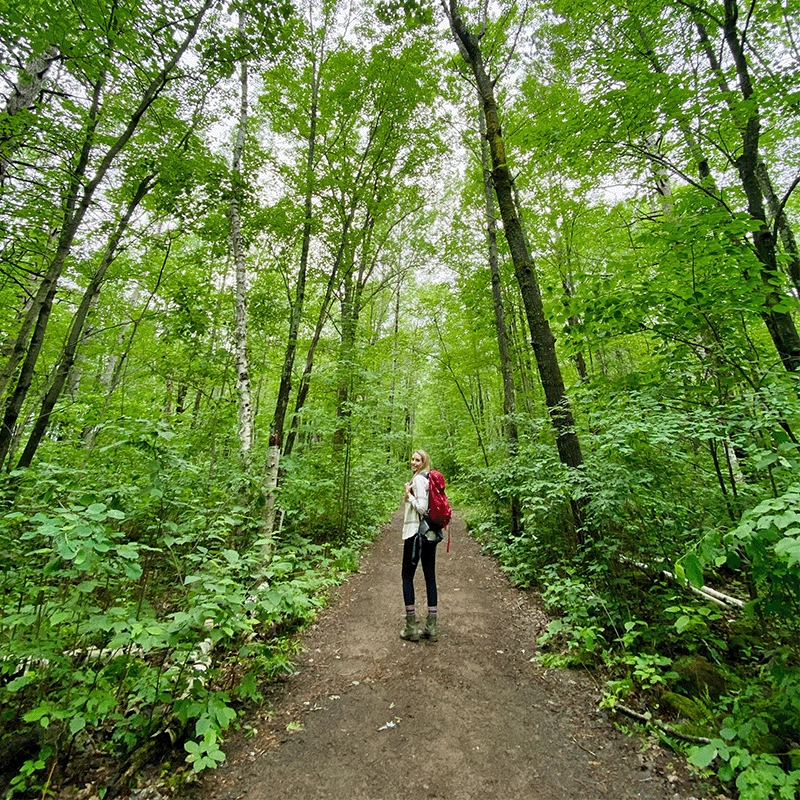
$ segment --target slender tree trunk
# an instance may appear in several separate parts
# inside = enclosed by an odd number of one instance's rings
[[[336,413],[339,424],[334,434],[333,442],[335,455],[349,440],[351,409],[351,402],[357,364],[356,353],[356,342],[362,302],[363,291],[368,273],[367,264],[371,247],[372,235],[374,228],[374,218],[368,213],[360,234],[361,242],[359,266],[357,273],[352,263],[343,276],[342,309],[340,328],[341,332],[341,342],[339,356],[337,384],[337,409]]]
[[[506,236],[525,307],[533,347],[548,409],[556,434],[556,442],[561,462],[568,467],[578,469],[584,463],[557,357],[554,338],[544,313],[541,295],[533,264],[515,206],[511,180],[494,92],[494,85],[485,70],[479,39],[467,29],[458,11],[456,0],[449,0],[449,22],[455,38],[465,59],[471,68],[482,102],[486,125],[486,132],[493,165],[493,183]],[[576,532],[579,542],[583,542],[585,519],[585,500],[571,502]]]
[[[387,436],[387,464],[391,464],[393,451],[392,442],[392,436],[394,429],[394,420],[395,398],[398,362],[399,342],[400,298],[402,280],[400,271],[398,272],[395,293],[391,373],[390,389],[388,407],[388,416],[386,432]]]
[[[333,445],[334,459],[338,457],[345,443],[350,412],[349,403],[353,380],[356,331],[358,312],[356,308],[356,282],[353,275],[353,267],[351,264],[345,271],[343,277],[340,324],[341,336],[337,369],[337,405],[336,409],[337,427],[333,436]]]
[[[442,363],[449,373],[453,382],[461,397],[476,433],[477,443],[484,461],[484,465],[488,468],[490,463],[488,457],[479,422],[475,415],[472,405],[457,375],[450,362],[450,357],[443,337],[437,321],[434,318],[434,324],[439,341],[439,347],[443,355]]]
[[[579,350],[574,354],[575,365],[581,380],[587,380],[588,374],[584,354]],[[562,276],[562,287],[567,298],[571,299],[574,293],[573,288],[567,276]],[[580,319],[576,315],[572,314],[567,319],[567,325],[568,329],[577,327],[580,323]]]
[[[481,150],[483,164],[486,229],[494,314],[504,394],[504,409],[506,438],[512,455],[516,454],[518,446],[518,433],[515,419],[516,409],[516,395],[502,291],[497,243],[497,228],[491,168],[485,132],[485,120],[482,114],[480,118]]]
[[[296,438],[300,415],[308,395],[315,354],[330,307],[335,286],[339,276],[341,265],[345,255],[349,238],[349,233],[355,212],[355,200],[354,200],[344,221],[341,238],[331,270],[315,328],[306,358],[304,369],[298,389],[294,410],[290,427],[283,450],[284,457],[292,453]]]
[[[267,459],[265,466],[265,475],[262,490],[263,499],[261,531],[262,547],[262,556],[265,564],[272,553],[272,541],[276,512],[276,491],[278,484],[279,475],[280,453],[281,449],[277,434],[270,435]]]
[[[238,430],[241,462],[245,467],[249,466],[249,456],[253,439],[253,421],[250,377],[247,344],[247,271],[240,210],[244,179],[242,175],[242,159],[248,124],[248,62],[243,58],[240,65],[240,110],[238,128],[233,150],[231,178],[232,182],[229,211],[230,227],[230,243],[235,273],[235,327],[234,331],[236,362],[236,382],[238,397]],[[239,12],[239,34],[243,34],[247,14]]]
[[[87,429],[83,439],[86,449],[93,449],[99,428],[107,417],[113,396],[123,379],[128,356],[132,348],[139,327],[146,317],[150,306],[159,290],[170,255],[172,239],[167,239],[166,249],[156,284],[150,293],[139,315],[133,322],[130,334],[126,344],[120,356],[116,358],[108,380],[107,389],[102,408],[96,423]]]
[[[24,468],[29,466],[49,425],[52,412],[73,366],[87,316],[92,305],[98,296],[107,271],[115,257],[122,237],[125,232],[136,209],[152,187],[155,176],[151,174],[140,182],[134,195],[109,241],[99,266],[85,290],[71,327],[67,341],[54,373],[50,386],[44,398],[40,411],[17,466],[19,468]]]
[[[714,197],[719,197],[719,190],[711,173],[708,161],[689,124],[682,112],[679,109],[676,113],[676,122],[695,163],[701,182]],[[639,22],[637,23],[639,35],[645,48],[645,56],[656,74],[663,75],[669,75],[664,69],[655,51],[650,42],[646,32]]]
[[[793,231],[781,202],[776,193],[769,175],[766,165],[762,158],[757,167],[757,176],[763,196],[767,201],[771,216],[778,233],[784,251],[789,258],[787,266],[787,272],[797,293],[800,294],[800,251]]]
[[[653,205],[660,207],[661,212],[666,219],[674,219],[674,203],[668,169],[661,158],[653,158],[649,162],[654,184]],[[649,153],[657,154],[660,144],[660,137],[653,133],[649,133],[645,138]]]
[[[519,445],[519,439],[516,421],[516,394],[500,275],[497,241],[497,224],[491,166],[486,135],[486,125],[482,107],[480,108],[479,121],[487,240],[494,314],[503,387],[504,407],[504,431],[511,459],[516,459]],[[521,506],[518,493],[514,492],[511,496],[511,531],[513,536],[518,536],[521,530],[522,516]]]
[[[271,536],[274,526],[276,510],[276,491],[280,474],[280,461],[284,435],[285,420],[292,388],[292,378],[301,323],[304,309],[306,285],[312,229],[315,180],[316,133],[318,114],[318,102],[324,51],[324,44],[319,57],[312,50],[311,59],[311,100],[309,112],[309,125],[308,146],[306,158],[304,216],[300,260],[295,289],[295,296],[291,308],[288,336],[275,408],[270,426],[270,442],[265,470],[263,525],[262,530],[265,537]]]
[[[58,279],[80,219],[74,224],[81,186],[85,178],[94,138],[103,85],[103,79],[95,83],[83,142],[64,201],[64,216],[61,230],[58,236],[55,253],[34,297],[32,298],[0,378],[0,396],[4,393],[17,370],[30,343],[30,337],[35,325],[40,317],[45,300],[51,292],[55,294],[55,284]],[[2,452],[2,436],[0,432],[0,452]],[[7,403],[14,399],[9,397]],[[3,459],[0,455],[0,466]]]
[[[314,170],[320,77],[322,57],[318,60],[314,54],[312,64],[311,105],[309,115],[309,132],[306,165],[306,180],[303,229],[300,262],[295,290],[295,296],[291,311],[288,339],[284,358],[275,410],[270,428],[271,433],[277,435],[279,445],[283,442],[285,418],[289,402],[297,344],[304,305],[307,272],[312,229],[313,201],[315,181]]]

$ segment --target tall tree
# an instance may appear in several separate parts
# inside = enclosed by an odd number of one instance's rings
[[[248,61],[245,55],[239,65],[239,87],[240,95],[239,114],[232,156],[229,212],[230,228],[230,245],[235,275],[234,292],[235,304],[234,315],[235,319],[234,336],[236,355],[236,380],[238,395],[238,416],[240,451],[244,465],[248,464],[253,438],[253,417],[247,331],[247,268],[245,248],[242,232],[241,209],[245,179],[242,173],[242,159],[248,127]],[[247,16],[244,11],[239,11],[239,37],[244,35]]]
[[[491,275],[491,283],[494,315],[501,371],[503,380],[504,418],[506,437],[511,458],[517,459],[519,444],[519,437],[516,419],[516,393],[500,273],[497,240],[496,209],[493,190],[491,164],[486,133],[485,117],[481,106],[479,116],[480,147],[483,181],[488,258]],[[518,493],[514,492],[511,498],[511,525],[512,535],[517,536],[521,529],[522,515]]]
[[[504,232],[511,254],[524,305],[534,351],[547,405],[556,434],[556,442],[561,462],[569,468],[578,469],[584,462],[557,356],[554,337],[545,314],[534,265],[524,234],[515,203],[509,166],[499,116],[494,83],[487,71],[479,37],[468,28],[462,17],[456,0],[450,0],[445,9],[453,35],[465,60],[469,66],[481,98],[486,125],[486,134],[492,161],[492,179],[503,223]],[[582,543],[585,523],[585,499],[571,498],[571,505],[577,538]]]

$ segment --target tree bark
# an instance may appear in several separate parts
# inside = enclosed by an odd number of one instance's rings
[[[518,453],[519,439],[516,421],[516,394],[500,274],[497,241],[497,224],[491,166],[486,135],[486,121],[481,107],[478,121],[481,140],[481,150],[488,257],[490,269],[494,316],[501,372],[503,382],[504,412],[504,430],[511,460],[515,459]],[[518,492],[511,495],[511,528],[512,536],[518,536],[521,530],[522,514]]]
[[[60,275],[63,264],[77,228],[72,229],[73,220],[80,193],[80,188],[85,179],[95,133],[103,85],[103,78],[94,83],[91,105],[87,117],[86,131],[79,156],[72,172],[71,180],[64,199],[64,216],[61,230],[59,234],[54,257],[34,297],[32,298],[0,378],[0,397],[5,392],[19,366],[26,351],[35,324],[39,318],[45,300]],[[3,460],[0,456],[0,466]]]
[[[266,565],[272,552],[272,541],[276,512],[276,490],[278,485],[280,457],[280,444],[276,434],[270,434],[268,453],[265,468],[265,477],[262,487],[262,492],[264,503],[262,510],[261,536],[262,542],[262,557]]]
[[[311,107],[309,113],[309,132],[306,165],[306,179],[303,229],[300,261],[295,290],[295,296],[291,311],[287,345],[284,357],[276,405],[269,431],[276,436],[279,445],[283,443],[284,426],[292,385],[292,375],[296,355],[298,338],[303,311],[312,227],[314,184],[314,167],[321,65],[322,57],[317,61],[315,54],[312,59]]]
[[[286,437],[286,441],[282,449],[284,457],[292,453],[296,438],[300,414],[307,398],[315,354],[330,307],[336,282],[339,278],[340,270],[346,251],[349,237],[349,233],[355,213],[355,207],[356,203],[354,199],[346,216],[343,223],[341,238],[331,270],[312,339],[306,357],[305,365],[299,386],[289,432]]]
[[[392,335],[393,335],[392,348],[391,374],[388,403],[388,417],[386,430],[387,452],[387,464],[391,464],[393,455],[392,436],[394,429],[395,399],[398,363],[400,319],[400,301],[402,281],[402,273],[398,271],[396,287],[394,293],[394,313]]]
[[[697,169],[701,182],[714,197],[719,197],[719,191],[710,169],[708,161],[683,112],[679,109],[676,113],[676,121]],[[645,56],[655,73],[661,75],[667,75],[641,23],[637,22],[638,33],[645,48]]]
[[[164,256],[156,283],[145,302],[141,312],[132,323],[132,327],[125,346],[120,355],[112,359],[113,367],[110,361],[107,377],[102,381],[106,386],[106,393],[101,411],[95,424],[85,429],[83,437],[85,447],[91,450],[94,446],[97,434],[100,427],[106,419],[114,393],[123,380],[125,367],[140,325],[146,318],[148,310],[160,287],[170,256],[172,240],[168,237],[166,245]],[[132,305],[137,303],[135,298]],[[134,296],[138,297],[138,290]]]
[[[14,140],[19,137],[19,132],[13,130],[13,125],[8,122],[21,111],[36,106],[43,89],[45,77],[51,66],[61,55],[57,47],[50,46],[40,55],[32,57],[21,72],[6,102],[5,117],[0,124],[0,186],[4,183],[11,165],[11,155],[16,148]]]
[[[351,412],[350,403],[352,397],[356,364],[356,341],[361,309],[363,292],[369,272],[367,265],[375,220],[368,212],[360,234],[361,247],[358,271],[355,275],[355,264],[349,264],[343,275],[343,285],[341,309],[341,339],[337,371],[337,406],[336,413],[338,425],[333,438],[334,453],[337,454],[348,441]]]
[[[789,258],[787,266],[787,272],[797,293],[800,295],[800,249],[798,249],[797,241],[782,204],[775,191],[765,163],[762,158],[757,167],[757,176],[763,196],[767,201],[768,206],[773,223],[778,233],[784,251]]]
[[[754,252],[761,265],[761,277],[764,284],[764,306],[761,315],[785,369],[792,372],[800,371],[800,337],[790,313],[780,310],[785,299],[775,287],[781,282],[777,264],[775,239],[767,220],[758,173],[761,161],[759,151],[761,124],[760,112],[754,92],[743,41],[738,34],[738,8],[736,0],[724,0],[723,38],[733,60],[743,103],[738,105],[734,102],[734,94],[726,79],[702,22],[695,17],[695,26],[712,71],[717,77],[722,92],[737,124],[741,139],[742,151],[736,162],[741,184],[745,195],[750,216],[760,224],[752,235]]]

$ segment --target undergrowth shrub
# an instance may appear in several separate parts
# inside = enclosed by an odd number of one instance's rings
[[[539,640],[541,662],[547,665],[589,668],[605,682],[604,706],[626,705],[664,723],[658,734],[666,744],[686,754],[696,766],[713,773],[743,799],[795,797],[800,781],[800,732],[798,626],[800,607],[800,490],[796,484],[798,446],[786,429],[794,424],[795,398],[774,398],[770,387],[713,408],[669,409],[654,392],[620,392],[613,407],[599,402],[592,410],[583,476],[570,484],[552,453],[529,442],[517,458],[524,463],[506,463],[483,471],[472,527],[516,584],[539,587],[551,619]],[[568,500],[582,492],[589,498],[586,546],[576,550],[565,516]],[[721,607],[688,591],[708,584],[745,600],[744,608]],[[507,498],[514,493],[523,498],[525,527],[517,536],[510,533]],[[682,737],[708,738],[709,745],[691,744]]]
[[[163,740],[180,742],[193,771],[216,766],[225,757],[220,745],[242,702],[259,698],[262,683],[292,669],[292,645],[287,636],[314,617],[327,588],[357,566],[358,548],[381,520],[375,500],[370,523],[363,519],[359,539],[322,545],[288,528],[265,541],[260,538],[258,510],[242,504],[247,480],[229,469],[227,482],[184,458],[183,448],[164,428],[143,423],[130,429],[117,441],[112,460],[100,455],[92,472],[48,463],[7,476],[0,487],[5,509],[0,518],[0,749],[7,754],[26,741],[7,790],[11,796],[33,790],[46,794],[51,783],[67,777],[77,754],[94,752],[100,763],[125,765]]]

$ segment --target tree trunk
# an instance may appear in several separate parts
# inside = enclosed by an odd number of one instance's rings
[[[280,445],[276,434],[270,434],[268,454],[265,466],[265,477],[262,487],[262,492],[264,503],[262,510],[261,536],[262,542],[262,557],[266,565],[272,552],[272,536],[274,528],[276,509],[276,491],[279,477]]]
[[[16,146],[14,140],[20,137],[10,120],[22,110],[34,107],[37,103],[42,91],[45,77],[51,66],[60,56],[58,48],[50,45],[41,55],[32,57],[21,71],[6,102],[5,116],[0,125],[0,186],[5,182],[11,162],[11,155]]]
[[[55,293],[55,283],[59,277],[77,227],[72,228],[81,187],[85,179],[97,122],[103,83],[101,78],[94,86],[91,106],[88,114],[86,131],[80,153],[72,173],[72,177],[64,201],[64,217],[61,230],[58,237],[55,254],[46,273],[30,303],[0,378],[0,396],[4,393],[17,370],[29,344],[34,325],[40,317],[44,302],[51,290]],[[2,451],[2,433],[0,433],[0,451]],[[4,459],[0,455],[0,466]],[[7,404],[13,398],[8,397]]]
[[[760,161],[759,148],[761,124],[760,111],[755,98],[744,46],[737,29],[738,11],[736,0],[724,0],[723,37],[734,62],[743,104],[737,105],[702,22],[695,18],[695,26],[712,71],[716,76],[739,129],[743,149],[736,163],[750,216],[759,223],[759,228],[752,234],[754,251],[761,265],[761,277],[764,284],[764,306],[761,315],[785,369],[793,372],[800,371],[800,339],[791,314],[782,310],[785,298],[774,287],[780,283],[773,232],[767,222],[758,174]]]
[[[538,369],[545,395],[545,399],[555,431],[557,448],[561,462],[567,467],[575,469],[582,467],[583,459],[557,357],[555,343],[549,324],[544,315],[542,300],[533,264],[515,206],[511,180],[492,82],[486,72],[478,38],[467,29],[458,12],[456,0],[449,0],[449,22],[455,38],[465,59],[471,68],[482,102],[486,125],[486,132],[493,165],[493,183],[504,227],[523,301]],[[585,519],[585,500],[571,500],[573,518],[579,543],[583,542]]]
[[[784,251],[789,258],[787,266],[787,272],[797,293],[800,294],[800,253],[793,230],[785,213],[783,206],[776,193],[769,175],[766,165],[762,158],[757,167],[757,176],[763,196],[767,201],[772,219],[781,241]]]
[[[330,307],[333,294],[347,246],[349,232],[355,212],[355,201],[351,206],[344,221],[341,239],[331,270],[312,339],[307,353],[306,360],[297,395],[289,432],[282,450],[284,457],[292,453],[296,438],[300,414],[307,398],[315,354]]]
[[[247,469],[253,438],[253,421],[247,340],[247,272],[240,211],[243,183],[241,163],[248,123],[248,62],[243,58],[240,65],[240,113],[237,134],[233,150],[231,177],[232,182],[229,211],[230,225],[230,244],[234,262],[235,278],[235,327],[234,332],[236,363],[236,381],[238,397],[238,430],[241,462]],[[239,34],[243,34],[247,14],[239,12]]]
[[[343,274],[343,287],[340,323],[341,337],[337,369],[337,406],[336,411],[337,425],[333,437],[333,454],[337,460],[346,441],[350,414],[349,404],[353,383],[356,333],[358,317],[357,298],[357,283],[354,279],[352,264]]]
[[[106,418],[110,407],[113,395],[123,379],[125,366],[139,327],[146,317],[150,305],[153,301],[160,287],[170,255],[172,240],[168,238],[164,256],[155,287],[151,291],[138,317],[133,321],[132,328],[125,347],[120,356],[112,359],[113,365],[107,378],[106,393],[101,411],[97,418],[97,422],[86,430],[84,436],[84,445],[88,450],[94,447],[96,437],[100,427]]]
[[[393,455],[392,436],[394,429],[395,399],[397,376],[399,344],[400,316],[400,297],[402,281],[402,273],[398,271],[395,292],[392,353],[391,376],[388,403],[388,415],[386,431],[387,451],[387,464],[391,464]]]
[[[341,343],[339,355],[337,386],[337,408],[336,413],[339,424],[334,434],[333,442],[335,455],[349,440],[351,410],[350,405],[352,397],[356,365],[356,341],[364,287],[369,274],[368,263],[374,225],[374,218],[368,213],[360,233],[361,243],[361,253],[358,270],[355,275],[355,264],[351,264],[343,276],[342,310],[341,317]]]
[[[704,153],[693,132],[689,123],[679,109],[676,114],[676,121],[694,161],[702,184],[711,195],[719,198],[719,190],[711,173],[709,165]],[[661,63],[650,42],[646,32],[641,24],[637,22],[638,32],[645,49],[645,56],[656,74],[668,76]]]
[[[301,321],[304,307],[305,291],[312,227],[314,184],[314,168],[320,75],[322,56],[319,61],[312,54],[312,71],[311,104],[309,116],[309,132],[306,165],[306,180],[303,229],[300,262],[295,290],[295,296],[291,311],[288,338],[283,364],[276,405],[270,428],[271,433],[278,437],[278,445],[282,444],[286,414],[291,390],[291,382]]]
[[[510,459],[516,459],[518,451],[519,439],[516,421],[516,395],[500,276],[497,240],[497,225],[492,178],[491,164],[488,149],[485,118],[481,107],[479,119],[487,240],[494,314],[502,379],[503,383],[505,437],[508,445]],[[522,518],[521,506],[518,493],[514,492],[511,496],[511,531],[513,536],[520,535]]]

